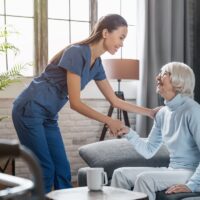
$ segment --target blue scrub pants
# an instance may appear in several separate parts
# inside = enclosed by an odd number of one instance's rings
[[[51,119],[47,119],[43,117],[31,117],[23,116],[23,109],[18,109],[14,106],[12,114],[13,122],[19,138],[20,142],[31,150],[36,155],[39,160],[42,169],[45,192],[47,193],[51,191],[53,186],[55,190],[56,189],[70,188],[72,187],[71,182],[71,178],[70,165],[68,160],[66,154],[65,150],[57,120]]]

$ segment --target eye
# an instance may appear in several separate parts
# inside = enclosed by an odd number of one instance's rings
[[[120,35],[120,40],[124,40],[125,38],[124,33],[121,37]]]
[[[166,71],[164,71],[163,75],[167,75],[169,73]]]
[[[160,74],[161,77],[166,76],[170,76],[172,74],[170,72],[166,71],[161,71]]]
[[[166,71],[165,70],[164,75],[166,75],[170,76],[172,74],[170,72]]]

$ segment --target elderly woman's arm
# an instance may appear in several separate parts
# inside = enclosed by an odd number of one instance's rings
[[[134,147],[137,152],[141,155],[147,159],[149,159],[153,157],[159,149],[161,147],[162,143],[162,137],[160,133],[155,130],[155,128],[152,128],[151,132],[148,138],[146,139],[140,137],[136,132],[131,129],[130,130],[128,134],[124,135],[124,136]]]
[[[162,139],[161,126],[161,112],[158,112],[154,120],[154,124],[147,139],[141,138],[136,132],[131,129],[130,129],[128,133],[123,136],[124,137],[132,144],[137,152],[141,155],[147,159],[149,159],[153,157],[159,149],[163,143]]]
[[[193,108],[188,122],[189,123],[190,131],[191,134],[194,139],[195,142],[199,150],[199,158],[200,156],[200,117],[199,119],[200,113],[200,107],[198,103],[197,106]],[[193,192],[200,192],[200,162],[199,164],[195,171],[193,175],[187,183],[186,186]]]

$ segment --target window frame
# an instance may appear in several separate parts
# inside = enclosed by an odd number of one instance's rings
[[[44,1],[36,0],[34,2],[34,28],[35,32],[34,37],[35,37],[34,42],[35,48],[34,53],[35,51],[35,64],[34,75],[39,75],[44,69],[48,63],[48,14],[48,0],[42,0]],[[97,0],[89,0],[89,16],[90,32],[97,20]]]
[[[33,1],[34,5],[33,25],[34,27],[34,39],[33,44],[34,42],[33,51],[34,52],[33,59],[33,76],[38,76],[45,68],[48,63],[49,58],[48,55],[48,0],[35,0]],[[98,17],[98,0],[89,0],[89,30],[91,31],[93,27],[97,21]],[[120,0],[120,13],[121,11],[121,6],[122,0]],[[73,0],[68,0],[70,5],[70,1],[72,1]],[[122,50],[120,50],[120,51],[122,55]]]
[[[11,48],[8,48],[4,50],[6,51],[2,51],[4,55],[1,57],[5,60],[2,62],[6,65],[4,66],[3,65],[3,70],[1,70],[1,73],[3,73],[11,70],[12,67],[9,66],[14,66],[14,64],[18,65],[19,64],[17,63],[13,63],[13,60],[17,59],[18,53],[22,53],[20,51],[21,49],[16,45],[15,47],[15,43],[12,41],[13,39],[13,37],[17,37],[20,33],[16,28],[15,30],[15,24],[10,24],[9,21],[11,18],[15,20],[16,18],[18,22],[20,18],[21,19],[30,19],[34,21],[34,13],[29,14],[19,13],[20,12],[13,13],[9,11],[11,10],[7,10],[7,4],[6,0],[1,0],[2,5],[1,10],[0,17],[3,18],[3,19],[0,24],[2,30],[0,31],[5,32],[5,36],[2,36],[2,44],[7,42],[10,44],[11,44]],[[26,63],[23,60],[19,65],[31,65],[34,58],[32,57],[33,59],[30,61]],[[10,35],[11,36],[11,43],[10,41]],[[34,3],[35,0],[33,0],[33,3]],[[4,33],[1,34],[4,35]],[[10,58],[11,56],[12,60]],[[33,4],[32,5],[33,8]]]

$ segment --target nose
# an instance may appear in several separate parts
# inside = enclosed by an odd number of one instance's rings
[[[159,73],[156,77],[156,79],[157,81],[161,79],[161,74]]]

